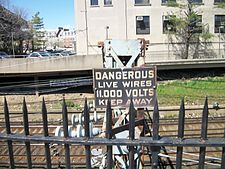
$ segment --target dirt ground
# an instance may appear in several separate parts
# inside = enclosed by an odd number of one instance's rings
[[[62,109],[62,102],[63,98],[65,98],[67,106],[68,111],[79,111],[83,110],[84,102],[86,97],[89,104],[93,104],[94,96],[94,94],[86,93],[79,93],[77,94],[64,94],[66,95],[59,94],[43,95],[39,96],[35,95],[14,95],[6,96],[7,101],[9,109],[9,112],[16,112],[20,113],[22,112],[23,100],[25,98],[27,105],[28,112],[36,112],[30,116],[31,120],[41,120],[42,116],[41,115],[42,100],[44,97],[48,113],[49,112],[55,112],[53,111],[60,112]],[[164,107],[162,108],[159,104],[160,110],[160,117],[163,118],[174,118],[178,117],[178,112],[180,111],[163,111],[163,109],[179,109],[179,106],[168,107]],[[201,109],[197,111],[190,110],[185,113],[187,117],[191,118],[196,117],[201,117],[202,113],[203,105],[193,106]],[[225,116],[225,105],[221,105],[219,106],[223,109],[218,110],[212,109],[209,112],[209,116],[212,117]],[[4,96],[0,96],[0,115],[3,119],[3,113],[4,109],[3,106],[4,100]],[[49,120],[59,120],[63,117],[60,115],[50,115],[48,116]],[[14,120],[18,120],[21,118],[14,118]],[[209,105],[209,108],[213,106]],[[184,107],[188,108],[188,105]]]
[[[59,94],[41,95],[42,96],[34,95],[13,95],[5,96],[7,100],[8,105],[11,110],[17,111],[21,110],[24,97],[27,104],[28,109],[30,109],[33,111],[35,111],[41,108],[41,104],[44,97],[45,103],[46,101],[47,108],[54,109],[61,109],[61,104],[64,97],[67,103],[72,101],[78,108],[80,104],[81,108],[84,103],[86,97],[88,101],[92,101],[95,95],[87,93],[82,93],[80,94]],[[0,96],[0,100],[1,100],[0,105],[2,108],[4,100],[4,96]]]
[[[60,112],[62,109],[62,105],[63,99],[64,97],[67,105],[68,112],[69,111],[71,111],[82,110],[84,105],[85,99],[86,97],[88,102],[93,103],[94,94],[85,94],[81,93],[83,94],[64,94],[66,95],[59,94],[43,95],[39,96],[35,95],[14,95],[6,96],[7,104],[8,102],[9,113],[13,112],[14,113],[18,113],[18,115],[16,114],[10,115],[10,121],[23,121],[22,113],[23,105],[23,99],[25,98],[26,103],[28,112],[33,114],[29,116],[29,121],[42,121],[41,109],[42,107],[42,99],[44,98],[46,104],[47,112]],[[4,96],[0,96],[0,122],[5,120],[4,119],[4,106],[3,108],[4,100]],[[49,114],[48,117],[48,121],[59,121],[59,123],[62,119],[62,115],[60,114]],[[70,119],[71,118],[71,114],[69,114],[68,118]]]

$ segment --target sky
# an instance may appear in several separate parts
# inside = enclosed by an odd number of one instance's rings
[[[13,6],[18,7],[23,9],[27,12],[28,16],[26,19],[29,20],[33,17],[36,12],[40,12],[39,16],[44,19],[43,20],[44,24],[44,28],[49,29],[56,29],[59,27],[70,28],[75,28],[74,4],[74,3],[74,0],[10,0],[10,4],[11,8]]]

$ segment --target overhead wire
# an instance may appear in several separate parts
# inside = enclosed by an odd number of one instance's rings
[[[51,84],[51,80],[43,80],[41,83],[33,82],[25,84],[21,84],[2,86],[0,88],[0,95],[14,94],[15,95],[20,94],[29,95],[34,95],[37,90],[39,94],[45,94],[52,93],[60,91],[62,91],[74,88],[81,86],[84,86],[91,85],[92,77],[90,76],[87,77],[69,78],[59,79],[55,79],[53,80],[55,84],[63,82],[62,84],[56,85],[55,86]],[[15,89],[13,88],[20,88],[20,91],[16,92],[14,91],[10,91],[11,89]],[[45,87],[44,89],[42,88],[41,90],[41,87]],[[26,88],[31,88],[29,89],[24,89]],[[6,90],[3,92],[1,91]],[[36,88],[38,89],[33,89]]]
[[[28,82],[26,83],[22,83],[14,85],[10,85],[10,84],[9,82],[7,86],[0,86],[0,89],[5,89],[19,87],[33,87],[37,86],[37,82]],[[48,81],[45,82],[45,81],[41,82],[38,82],[38,86],[41,85],[47,85],[48,83],[47,84]]]
[[[4,84],[8,86],[0,86],[0,89],[5,89],[10,88],[14,87],[12,88],[19,87],[33,87],[41,85],[45,86],[48,85],[50,86],[51,81],[55,81],[55,82],[59,81],[63,81],[76,80],[74,81],[78,80],[76,81],[87,79],[91,79],[94,77],[90,76],[88,76],[86,77],[69,78],[62,78],[58,79],[44,80],[38,80],[38,82],[28,81],[23,81],[20,83],[18,82],[12,85],[9,84],[11,83],[5,83],[7,82],[3,83]],[[2,85],[2,83],[0,83],[0,85]]]

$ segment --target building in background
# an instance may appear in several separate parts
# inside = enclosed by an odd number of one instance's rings
[[[143,38],[150,41],[150,45],[147,52],[154,56],[160,55],[161,59],[169,59],[168,51],[173,50],[169,43],[167,29],[168,16],[174,14],[178,13],[181,9],[177,7],[169,7],[167,4],[169,0],[74,0],[75,6],[76,27],[77,37],[77,54],[101,54],[101,49],[99,49],[97,45],[99,41],[103,41],[106,39],[121,39],[125,40]],[[215,50],[220,50],[224,52],[224,36],[225,31],[224,27],[225,19],[225,9],[217,8],[216,4],[224,2],[224,0],[193,0],[196,4],[196,9],[199,13],[202,23],[208,24],[208,31],[214,35],[211,41],[213,43],[212,48]],[[177,2],[187,2],[187,0],[177,0]],[[224,56],[224,54],[220,56]]]
[[[45,29],[46,48],[47,49],[64,49],[76,51],[75,40],[76,42],[76,34],[74,29],[63,29],[63,30],[59,32],[59,29]]]

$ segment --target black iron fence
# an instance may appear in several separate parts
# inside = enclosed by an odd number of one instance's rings
[[[90,137],[89,114],[90,109],[88,107],[87,100],[85,100],[83,114],[84,112],[84,117],[85,137],[75,138],[70,137],[68,131],[68,114],[65,99],[63,99],[62,111],[63,127],[64,137],[49,136],[47,111],[44,97],[42,103],[42,114],[44,134],[43,136],[30,134],[29,130],[29,126],[27,105],[25,99],[23,101],[23,113],[24,135],[11,133],[10,120],[10,115],[6,98],[4,100],[4,108],[6,133],[0,133],[0,139],[7,142],[9,158],[10,159],[9,164],[11,168],[15,168],[14,154],[13,149],[13,142],[20,141],[25,143],[27,159],[27,168],[32,169],[32,162],[31,143],[35,142],[44,143],[45,150],[46,166],[48,169],[52,169],[50,149],[50,143],[62,144],[64,146],[65,156],[65,168],[71,168],[70,150],[70,146],[74,144],[83,146],[85,147],[86,161],[86,168],[91,168],[91,146],[98,145],[102,145],[107,147],[107,168],[109,169],[113,168],[113,146],[115,145],[120,146],[125,145],[129,147],[129,152],[128,156],[129,160],[129,168],[131,169],[136,168],[134,157],[136,145],[145,147],[149,150],[151,166],[154,169],[163,167],[159,165],[159,156],[160,148],[166,146],[177,147],[176,156],[176,163],[174,167],[171,163],[171,168],[175,168],[179,169],[182,168],[183,147],[200,147],[198,168],[203,169],[204,167],[206,152],[206,147],[222,147],[220,169],[225,169],[225,130],[224,133],[224,137],[218,138],[207,138],[208,120],[209,109],[208,108],[208,101],[206,97],[202,115],[201,135],[201,139],[191,138],[184,138],[185,111],[184,100],[182,100],[179,112],[178,125],[178,133],[177,137],[159,137],[159,112],[157,98],[154,102],[154,106],[152,122],[152,131],[150,136],[140,137],[139,139],[135,139],[135,126],[142,125],[146,128],[146,119],[137,119],[135,118],[137,111],[134,107],[132,100],[129,109],[129,123],[116,128],[112,128],[112,110],[110,101],[108,101],[106,112],[107,117],[106,120],[106,138]],[[114,138],[113,135],[125,130],[129,130],[129,138]]]

